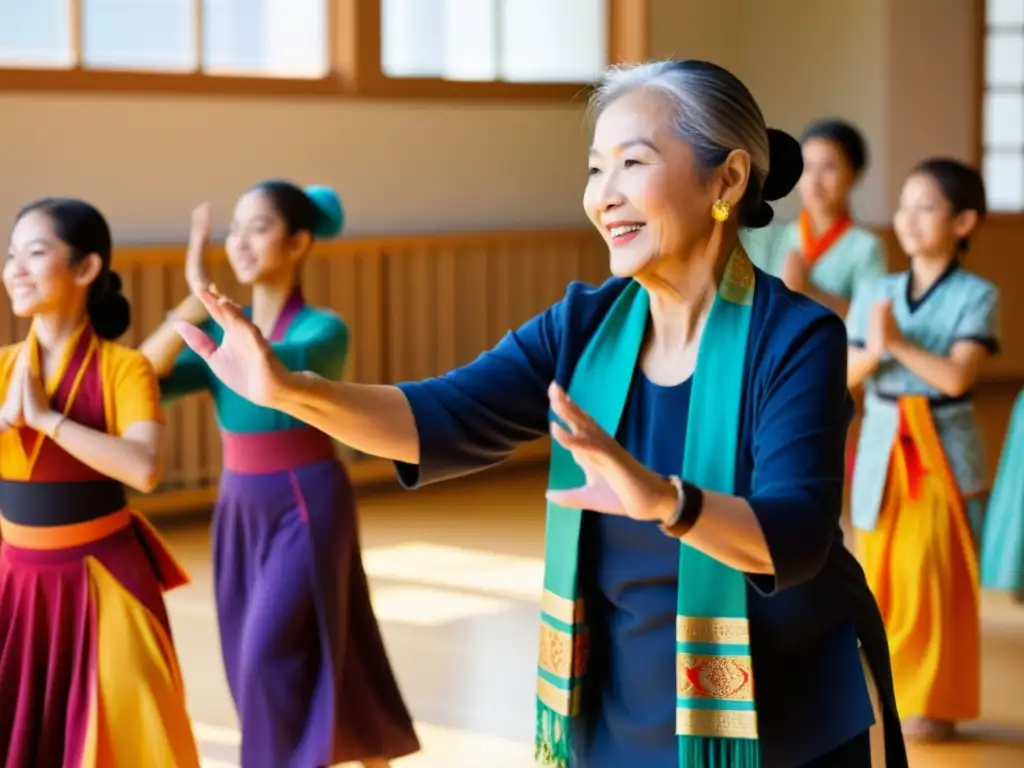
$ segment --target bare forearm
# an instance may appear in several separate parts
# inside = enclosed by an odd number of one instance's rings
[[[973,384],[977,371],[971,366],[963,365],[947,357],[933,354],[905,340],[888,345],[890,354],[911,372],[939,391],[951,397],[957,397],[968,391]]]
[[[849,390],[853,390],[860,386],[877,368],[879,364],[879,358],[866,350],[855,347],[848,347],[848,354],[847,382]]]
[[[139,350],[151,363],[158,377],[167,376],[172,370],[178,356],[185,347],[185,343],[175,329],[175,323],[182,321],[197,325],[205,320],[207,316],[201,304],[194,295],[190,295],[170,313],[167,320],[162,324],[139,346]]]
[[[335,439],[359,452],[409,464],[419,464],[419,436],[412,410],[404,394],[396,386],[370,385],[331,381],[307,374],[292,374],[274,398],[273,407],[328,434]]]
[[[739,497],[704,491],[704,510],[685,539],[686,543],[728,566],[745,573],[758,574],[774,574],[774,568],[765,538],[755,514],[747,501]]]
[[[747,501],[735,496],[703,491],[703,509],[695,524],[683,537],[685,543],[726,565],[739,571],[752,574],[774,574],[774,568],[763,532],[754,512]],[[664,512],[660,517],[667,520],[675,512],[676,496],[674,488],[668,485],[662,505]]]
[[[151,492],[159,483],[163,469],[163,451],[158,447],[151,447],[87,427],[70,420],[63,420],[55,414],[49,418],[44,429],[62,449],[97,472],[142,492]]]

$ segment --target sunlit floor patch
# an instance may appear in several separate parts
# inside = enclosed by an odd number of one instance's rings
[[[379,586],[371,589],[371,598],[375,614],[380,621],[428,626],[434,626],[479,616],[498,614],[512,607],[512,603],[506,600],[429,587],[415,586]]]
[[[364,568],[370,577],[483,592],[519,600],[538,601],[543,582],[543,564],[540,559],[492,553],[484,551],[419,542],[411,542],[394,546],[373,548],[363,552]]]

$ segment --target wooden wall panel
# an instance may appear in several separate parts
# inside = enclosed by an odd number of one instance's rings
[[[352,340],[346,379],[368,383],[392,383],[437,375],[470,361],[509,331],[560,299],[569,281],[582,279],[595,284],[607,278],[607,250],[591,230],[569,230],[351,239],[320,245],[303,268],[303,286],[310,303],[335,309],[350,325]],[[211,404],[206,396],[196,396],[168,407],[169,464],[159,492],[137,499],[138,506],[150,513],[208,506],[213,500],[220,470],[220,441]],[[182,267],[183,247],[123,247],[115,254],[115,267],[121,275],[134,313],[133,326],[121,341],[134,347],[151,332],[186,293]],[[339,449],[357,483],[388,481],[393,477],[390,464]],[[245,300],[220,252],[214,254],[213,278],[222,291],[239,300]],[[0,309],[0,345],[24,338],[28,324]],[[543,441],[522,451],[523,458],[543,456],[547,448]]]
[[[348,239],[319,246],[304,268],[303,281],[309,302],[334,308],[348,321],[353,334],[346,379],[370,383],[390,383],[437,375],[468,362],[508,332],[558,300],[572,279],[598,284],[608,276],[606,248],[593,231],[576,229]],[[978,389],[978,409],[991,467],[995,467],[1012,401],[1024,380],[1024,303],[1011,301],[1024,287],[1024,275],[1019,254],[1024,238],[1024,221],[1017,219],[986,222],[969,255],[969,267],[999,284],[1003,294],[1004,355],[987,368]],[[169,466],[160,492],[137,499],[140,507],[150,512],[207,506],[213,499],[220,468],[220,442],[210,402],[202,395],[173,405],[168,409]],[[133,326],[122,342],[138,344],[186,293],[182,270],[183,247],[174,246],[119,248],[115,258],[134,312]],[[357,483],[389,481],[392,475],[389,464],[340,450]],[[0,309],[0,344],[24,338],[28,324]],[[219,252],[215,255],[214,278],[227,295],[244,300]],[[890,268],[903,269],[905,264],[890,231],[881,232],[890,246]],[[524,457],[544,456],[545,444],[526,447]]]

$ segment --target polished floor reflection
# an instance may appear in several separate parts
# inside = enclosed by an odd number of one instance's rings
[[[535,469],[495,473],[411,493],[401,491],[368,493],[360,502],[365,566],[370,576],[373,599],[394,664],[424,747],[420,754],[395,762],[395,768],[527,768],[532,765],[533,691],[537,629],[536,601],[542,578],[544,472]],[[165,525],[164,533],[194,578],[192,584],[167,596],[205,768],[237,767],[237,723],[220,663],[212,600],[208,534],[205,523]],[[1024,765],[1024,610],[995,595],[986,595],[984,614],[984,722],[967,727],[965,739],[952,745],[912,749],[913,768],[999,768]]]

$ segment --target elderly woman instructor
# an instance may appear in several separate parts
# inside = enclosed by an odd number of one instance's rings
[[[288,372],[234,304],[201,289],[196,292],[225,332],[219,347],[193,326],[178,331],[226,385],[245,397],[303,420],[362,452],[393,459],[403,484],[413,487],[494,466],[520,442],[553,435],[538,683],[537,756],[541,764],[587,768],[762,768],[907,766],[882,623],[859,567],[843,545],[839,526],[845,438],[851,411],[846,385],[846,338],[841,318],[752,267],[738,240],[738,228],[765,226],[773,214],[767,202],[788,194],[801,173],[800,148],[790,136],[768,129],[752,95],[734,76],[713,64],[688,59],[610,70],[594,95],[596,121],[583,206],[608,243],[613,277],[598,288],[572,283],[564,298],[468,365],[440,377],[393,387],[340,383]]]

